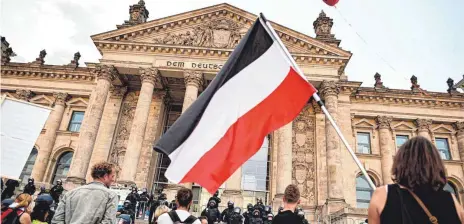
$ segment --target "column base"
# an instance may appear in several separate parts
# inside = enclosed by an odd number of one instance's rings
[[[84,178],[74,177],[67,177],[65,181],[64,180],[63,188],[68,191],[86,184],[86,180]]]
[[[282,207],[283,207],[283,198],[284,194],[276,194],[273,200],[272,199],[272,204],[273,214],[277,215],[278,213],[279,208]]]
[[[331,214],[339,211],[350,206],[346,203],[345,199],[341,198],[329,198],[326,200],[326,204],[328,208],[328,213]]]
[[[221,197],[221,204],[223,204],[223,206],[227,207],[227,203],[230,201],[234,202],[234,206],[242,208],[246,206],[243,205],[243,197],[242,192],[241,190],[225,189],[222,193],[220,199]]]

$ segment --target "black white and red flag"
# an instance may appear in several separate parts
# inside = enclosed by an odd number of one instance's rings
[[[175,183],[183,183],[194,182],[199,184],[210,192],[214,192],[245,162],[259,150],[265,137],[271,132],[292,121],[299,113],[316,90],[308,81],[293,68],[287,56],[283,53],[281,45],[267,32],[265,23],[258,19],[249,30],[232,53],[228,60],[210,84],[197,99],[178,119],[167,131],[156,144],[155,150],[169,156],[171,162],[165,174],[168,179]]]

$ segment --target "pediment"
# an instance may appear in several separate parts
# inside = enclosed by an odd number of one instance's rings
[[[30,99],[29,102],[46,106],[51,106],[53,104],[54,100],[49,97],[45,95],[37,95]]]
[[[88,101],[80,97],[76,98],[74,98],[70,100],[66,103],[68,106],[77,107],[87,107],[88,103]]]
[[[360,120],[354,124],[355,127],[360,128],[374,128],[375,126],[376,125],[370,122],[366,119],[365,120],[364,118]]]
[[[110,47],[114,45],[113,50],[118,43],[127,45],[132,44],[137,45],[136,48],[143,48],[144,50],[153,49],[160,47],[170,48],[175,47],[179,48],[188,47],[202,49],[222,49],[232,51],[239,41],[245,34],[257,17],[256,15],[250,13],[225,3],[172,16],[154,20],[141,24],[123,28],[92,36],[92,38],[101,52],[103,47]],[[273,22],[273,26],[284,43],[292,54],[327,56],[334,58],[345,59],[349,59],[351,53],[340,48],[282,26]]]
[[[395,130],[415,130],[416,128],[403,121],[400,122],[394,125],[392,125],[392,129]]]
[[[437,133],[453,133],[455,132],[452,128],[445,126],[447,125],[441,124],[437,126],[432,128],[432,132]]]

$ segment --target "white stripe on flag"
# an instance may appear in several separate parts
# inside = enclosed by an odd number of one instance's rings
[[[264,54],[233,77],[218,90],[212,98],[203,115],[199,122],[188,138],[175,151],[169,155],[171,163],[164,175],[172,182],[179,183],[195,164],[199,161],[202,156],[215,146],[217,142],[221,139],[230,127],[241,117],[256,106],[270,95],[284,80],[290,70],[290,65],[282,54],[278,43],[274,43]]]

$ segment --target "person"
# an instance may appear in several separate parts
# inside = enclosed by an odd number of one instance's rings
[[[48,224],[48,220],[50,210],[50,206],[46,203],[37,203],[37,201],[32,212],[30,216],[31,216],[32,224]]]
[[[243,214],[244,220],[244,224],[249,224],[250,222],[250,218],[252,217],[253,207],[253,206],[250,202],[247,206],[247,212],[246,210]]]
[[[1,214],[1,223],[6,224],[14,224],[18,223],[23,224],[30,224],[31,222],[31,218],[29,214],[30,210],[29,211],[29,207],[32,201],[32,196],[26,193],[20,193],[16,198],[12,204]]]
[[[91,177],[93,178],[93,182],[83,186],[74,189],[65,194],[60,201],[52,221],[53,224],[59,224],[64,223],[68,224],[89,223],[101,223],[103,224],[116,222],[116,213],[118,201],[118,197],[116,193],[108,189],[115,179],[115,169],[113,164],[106,162],[99,162],[94,165],[91,170]]]
[[[278,214],[279,213],[283,211],[283,207],[281,205],[278,210]]]
[[[464,210],[453,194],[443,190],[447,182],[444,164],[437,149],[432,142],[420,135],[409,140],[400,147],[394,158],[392,169],[393,184],[377,188],[374,192],[368,210],[368,219],[370,224],[391,223],[430,223],[429,218],[425,211],[427,210],[441,223],[453,224],[456,223],[464,223]],[[421,202],[425,206],[420,206]]]
[[[243,216],[241,214],[241,208],[237,207],[235,207],[233,213],[231,214],[229,219],[228,224],[242,224],[243,222]]]
[[[191,190],[187,188],[181,187],[183,188],[179,189],[176,195],[177,210],[173,210],[158,217],[158,224],[173,224],[177,222],[193,224],[201,224],[200,220],[193,216],[188,212],[192,204],[193,194]]]
[[[166,202],[167,197],[166,194],[161,192],[158,197],[158,200],[153,203],[152,204],[150,208],[149,217],[149,224],[151,224],[153,219],[154,212],[157,210],[155,209],[161,205],[165,205],[167,206],[169,205],[167,201]]]
[[[43,184],[40,188],[40,190],[38,194],[38,196],[45,194],[48,194],[46,190],[45,184],[44,186]]]
[[[299,223],[301,223],[301,220],[294,212],[297,206],[300,202],[300,192],[297,186],[293,184],[287,186],[284,192],[283,201],[284,207],[283,205],[283,210],[277,214],[274,218],[272,223],[275,224]]]
[[[229,219],[232,215],[234,212],[234,203],[233,201],[229,201],[227,205],[228,207],[226,209],[225,208],[221,214],[220,219],[225,223],[229,223]]]
[[[262,217],[263,221],[266,221],[268,218],[268,214],[272,214],[271,208],[272,209],[270,206],[264,206],[264,211],[262,213]]]
[[[258,206],[255,206],[255,207],[252,213],[252,216],[249,221],[250,223],[251,224],[263,224],[263,221],[260,210]]]
[[[159,206],[158,206],[155,211],[154,214],[154,218],[152,223],[157,223],[157,221],[158,217],[165,213],[169,212],[169,208],[165,205],[163,204]]]
[[[221,203],[221,199],[218,197],[219,193],[219,191],[216,191],[214,195],[211,197],[210,197],[208,201],[214,200],[216,204],[216,208],[218,208],[220,203]]]
[[[63,186],[62,185],[62,180],[57,180],[57,184],[50,189],[50,194],[54,200],[54,201],[57,205],[59,202],[60,197],[62,194],[64,190]]]
[[[272,213],[269,213],[264,221],[264,224],[272,224],[272,223],[274,216]]]
[[[177,205],[175,200],[172,200],[169,204],[169,208],[172,210],[176,210],[177,209]]]
[[[3,191],[1,195],[1,200],[8,199],[6,198],[11,198],[14,194],[15,188],[19,186],[19,182],[17,180],[9,179],[8,179],[5,184],[5,189]]]
[[[52,197],[48,194],[41,194],[43,195],[39,195],[35,201],[35,205],[34,209],[38,208],[38,212],[35,213],[40,217],[43,217],[40,215],[46,215],[41,213],[47,212],[45,219],[38,219],[38,221],[42,222],[51,223],[51,221],[54,215],[53,205],[54,201]],[[34,220],[34,216],[33,218],[31,213],[31,218],[33,222]]]
[[[305,217],[305,213],[301,207],[298,207],[295,212],[296,215],[300,218],[301,222],[301,223],[305,224],[309,224],[309,223]]]
[[[132,192],[127,195],[125,200],[129,200],[131,203],[131,209],[134,211],[136,211],[136,207],[138,200],[139,202],[140,197],[137,191],[137,187],[135,186],[133,186],[131,190],[131,191]]]
[[[147,209],[148,202],[149,200],[149,196],[146,188],[143,188],[141,195],[140,193],[140,198],[138,206],[138,210],[137,217],[140,217],[140,213],[142,215],[142,219],[144,218],[145,212]]]
[[[26,193],[30,195],[34,195],[35,191],[36,193],[36,188],[34,184],[34,178],[29,178],[28,180],[28,184],[24,186],[23,193]]]
[[[208,222],[209,224],[213,224],[217,222],[220,222],[220,217],[221,215],[217,206],[216,201],[217,200],[211,199],[208,203],[208,207],[203,210],[201,214],[201,216],[205,216],[208,218]]]
[[[2,212],[6,211],[11,204],[14,203],[14,199],[9,198],[7,199],[2,200],[1,205],[1,212]]]
[[[208,221],[206,216],[200,216],[199,219],[201,223],[202,224],[208,224]]]
[[[256,205],[255,203],[255,208],[258,208],[259,209],[261,214],[264,212],[264,208],[265,208],[263,204],[262,199],[258,198],[257,201]]]
[[[1,191],[5,190],[4,189],[4,187],[3,178],[0,178],[1,184]]]
[[[131,208],[131,202],[129,200],[125,200],[123,204],[123,207],[119,209],[118,210],[116,213],[117,216],[124,214],[129,215],[131,219],[131,223],[135,222],[135,213]]]

